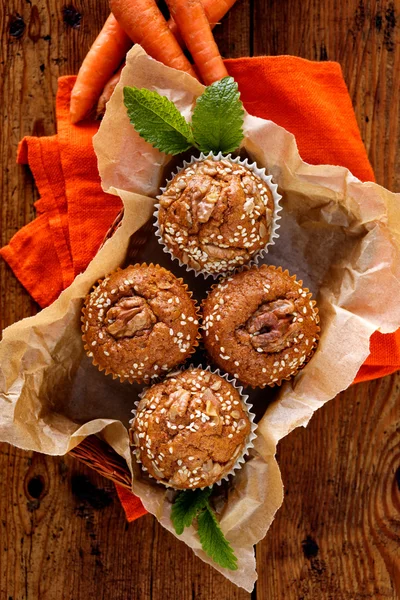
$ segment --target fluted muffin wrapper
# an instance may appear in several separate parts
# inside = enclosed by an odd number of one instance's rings
[[[250,451],[254,446],[254,440],[256,437],[257,424],[255,422],[255,414],[250,410],[254,407],[249,401],[249,396],[243,393],[243,386],[239,385],[236,379],[227,373],[223,373],[218,369],[212,369],[208,366],[190,364],[187,368],[174,369],[169,375],[178,371],[183,372],[190,369],[200,369],[219,376],[224,379],[236,389],[240,396],[242,403],[245,407],[250,423],[250,431],[242,451],[229,471],[222,478],[211,485],[200,488],[186,488],[190,490],[197,489],[205,489],[205,487],[213,487],[213,485],[221,485],[224,480],[228,482],[229,476],[234,475],[236,471],[240,469],[245,462]],[[137,413],[137,408],[143,396],[151,386],[148,386],[140,393],[139,398],[135,403],[135,408],[131,411],[134,417],[128,422],[132,425]],[[146,470],[148,476],[166,487],[182,491],[182,488],[176,488],[160,480],[155,478]],[[141,464],[139,452],[133,451],[137,463]],[[131,443],[131,446],[135,448],[135,445]]]
[[[290,275],[288,269],[284,269],[280,266],[268,265],[268,268],[277,272],[283,273],[287,273],[290,279],[298,283],[307,294],[307,300],[313,303],[313,310],[317,319],[316,323],[317,327],[317,331],[315,335],[316,340],[311,347],[310,351],[305,360],[302,364],[298,365],[296,369],[289,376],[283,377],[272,383],[267,383],[261,386],[255,386],[247,383],[246,386],[254,390],[261,388],[280,386],[285,381],[289,381],[299,373],[307,364],[313,356],[317,348],[320,337],[319,334],[320,330],[319,319],[319,310],[316,302],[313,298],[313,296],[309,289],[303,286],[303,282],[301,279],[297,279],[297,274]],[[219,281],[214,283],[209,290],[206,297],[202,301],[200,307],[202,312],[205,301],[211,292],[221,284],[222,286],[225,278],[231,276],[228,274]],[[237,273],[254,268],[258,268],[258,264],[250,264],[248,265],[244,265],[236,270]],[[202,335],[202,348],[204,345],[204,340]]]
[[[257,166],[256,162],[251,162],[248,158],[242,159],[238,156],[234,157],[230,154],[225,155],[221,152],[214,154],[211,152],[207,154],[202,153],[197,157],[193,155],[189,161],[185,160],[171,175],[164,187],[160,188],[160,193],[157,197],[157,201],[167,189],[174,177],[184,169],[195,163],[201,162],[211,159],[215,161],[224,160],[228,160],[233,163],[242,165],[247,168],[260,178],[267,186],[271,192],[273,199],[274,208],[272,216],[271,230],[269,240],[265,246],[253,254],[246,264],[256,264],[267,255],[269,247],[275,244],[275,242],[279,237],[278,230],[280,227],[279,221],[281,217],[279,213],[282,209],[280,202],[282,197],[278,192],[278,185],[272,182],[272,176],[267,174],[265,168],[261,168]],[[155,220],[154,224],[156,229],[155,234],[165,253],[169,254],[172,260],[176,261],[189,272],[193,271],[196,277],[201,274],[204,278],[212,277],[215,280],[222,275],[233,272],[246,265],[240,265],[227,270],[214,273],[209,272],[205,269],[198,270],[181,261],[179,257],[175,256],[164,240],[160,230],[159,217],[160,204],[156,203],[153,215]]]
[[[104,280],[112,274],[124,270],[120,267],[103,278],[98,280],[92,287],[90,291],[86,296],[81,311],[81,324],[82,337],[84,349],[87,355],[91,360],[93,365],[97,367],[98,370],[106,375],[111,375],[113,379],[117,379],[121,382],[126,382],[140,384],[148,384],[151,382],[157,382],[163,374],[167,375],[168,371],[161,372],[160,376],[153,375],[147,378],[143,378],[131,376],[127,377],[121,377],[106,366],[99,363],[94,356],[92,350],[86,342],[85,331],[85,317],[83,313],[83,309],[86,305],[91,294]],[[188,288],[188,286],[182,278],[176,277],[178,281],[183,287],[193,303],[199,325],[197,334],[189,353],[176,366],[170,368],[169,370],[179,368],[196,350],[201,340],[200,326],[201,318],[200,306],[193,296],[193,292]],[[132,267],[141,266],[152,266],[156,268],[164,269],[165,268],[153,263],[135,263]]]

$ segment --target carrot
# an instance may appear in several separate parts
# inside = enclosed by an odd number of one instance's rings
[[[201,0],[208,20],[212,30],[217,23],[221,20],[230,9],[237,0]],[[183,42],[178,28],[173,18],[169,18],[168,25],[178,42],[182,47]]]
[[[165,19],[153,0],[110,0],[111,9],[116,18],[124,30],[134,42],[141,44],[145,51],[152,57],[169,66],[186,72],[196,77],[195,72],[169,28]]]
[[[191,54],[193,59],[206,86],[228,75],[217,46],[213,37],[210,25],[203,7],[201,0],[166,0],[172,17],[176,23],[188,50]]]
[[[221,20],[237,0],[201,0],[211,27],[212,28]],[[104,87],[97,106],[97,116],[100,117],[104,112],[106,104],[110,98],[119,80],[121,70],[113,75]],[[177,26],[174,20],[170,18],[167,23],[172,32],[181,46],[185,46]]]
[[[118,67],[132,44],[128,36],[123,30],[112,14],[110,14],[97,38],[91,47],[81,66],[71,94],[70,111],[71,122],[76,123],[85,117],[94,106],[105,85],[112,74]]]
[[[101,118],[104,114],[107,103],[114,91],[117,84],[118,84],[124,64],[120,68],[109,80],[104,87],[97,104],[96,113],[96,118]]]

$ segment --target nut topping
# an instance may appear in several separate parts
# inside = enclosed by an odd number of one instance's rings
[[[295,306],[291,300],[283,299],[261,305],[248,320],[244,327],[237,330],[237,336],[244,341],[250,337],[251,344],[256,349],[260,349],[264,352],[279,352],[291,344],[301,328],[300,323],[296,322],[292,323]]]
[[[221,389],[222,383],[220,380],[218,380],[213,383],[212,384],[210,387],[211,390],[217,391]]]
[[[175,420],[176,416],[182,417],[186,412],[190,398],[190,392],[187,391],[181,388],[174,392],[170,395],[170,399],[172,398],[173,400],[168,413],[171,420]]]
[[[200,223],[206,223],[210,218],[215,206],[216,202],[218,201],[219,193],[218,189],[216,189],[207,194],[203,200],[198,204],[197,211],[197,218]]]
[[[118,339],[124,337],[132,337],[139,333],[149,329],[156,323],[157,319],[145,300],[137,296],[123,298],[107,312],[107,320],[112,320],[113,322],[107,326],[107,330],[113,337]]]

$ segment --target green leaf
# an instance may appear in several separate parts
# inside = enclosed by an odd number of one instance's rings
[[[221,151],[225,154],[237,150],[244,136],[243,129],[244,111],[237,84],[232,77],[226,77],[207,87],[205,91],[197,100],[192,119],[193,134],[196,144],[200,150],[206,153],[212,151],[216,153]]]
[[[153,91],[131,87],[124,87],[124,102],[131,122],[139,135],[156,148],[168,154],[175,155],[187,150],[194,144],[190,125],[186,121],[183,116],[169,99]]]
[[[175,530],[178,535],[182,534],[185,527],[189,527],[199,511],[203,509],[207,505],[208,499],[211,493],[211,488],[206,488],[203,491],[202,489],[183,491],[179,493],[172,507],[171,515],[171,519],[174,526]]]
[[[218,564],[222,567],[232,570],[238,570],[237,559],[229,543],[225,538],[213,511],[212,511],[207,503],[205,510],[197,517],[198,527],[198,532],[201,544],[204,551],[209,556]]]

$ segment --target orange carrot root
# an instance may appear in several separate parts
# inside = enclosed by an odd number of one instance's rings
[[[76,123],[86,117],[96,103],[104,87],[125,56],[132,44],[131,40],[118,23],[111,13],[84,60],[80,69],[71,95],[70,110],[71,123]]]
[[[111,9],[122,28],[133,41],[140,44],[148,54],[166,65],[186,72],[196,77],[195,71],[188,60],[183,53],[181,48],[169,28],[165,19],[153,0],[110,0]]]
[[[96,118],[101,118],[104,114],[107,103],[111,97],[120,79],[122,70],[124,65],[122,65],[118,71],[114,74],[106,84],[100,97],[97,104],[96,113]]]
[[[167,0],[167,4],[170,10],[170,14],[176,23],[184,41],[191,55],[205,84],[208,85],[228,75],[217,46],[213,37],[210,25],[203,7],[201,0]]]
[[[235,3],[238,0],[201,0],[208,20],[210,24],[212,30],[215,26],[225,15]],[[182,47],[183,42],[178,28],[173,18],[169,18],[168,25],[178,42]]]

